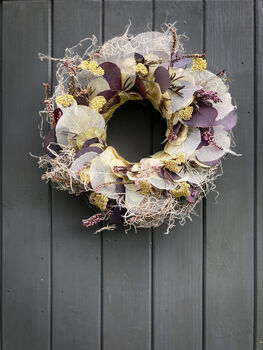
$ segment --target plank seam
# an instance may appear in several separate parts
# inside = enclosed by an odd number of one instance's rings
[[[149,349],[154,350],[154,230],[152,227],[150,230],[150,240],[151,238],[150,245],[150,286],[151,290],[150,297],[150,344]],[[151,138],[150,139],[150,152],[153,153],[154,136],[153,135],[154,131],[153,118],[151,118],[150,125]],[[152,0],[152,30],[155,30],[156,23],[155,22],[155,0]]]
[[[0,279],[1,297],[0,310],[1,314],[0,323],[0,332],[1,330],[0,339],[0,349],[3,349],[3,321],[2,323],[3,317],[3,264],[3,221],[2,223],[3,215],[3,210],[2,206],[3,200],[3,179],[2,158],[2,151],[1,153],[1,162],[0,169],[1,185],[0,189],[1,205],[1,212],[0,216],[1,226],[1,235],[0,239],[1,249],[1,263],[0,261],[1,267]],[[1,44],[0,52],[0,56],[1,68],[3,63],[2,58],[2,54],[3,32],[3,3],[2,1],[0,5],[1,23],[1,31],[0,46]],[[1,149],[3,149],[3,118],[2,120],[3,113],[1,113],[1,115],[0,126],[2,131],[1,134]],[[2,68],[0,74],[1,81],[0,85],[1,87],[1,91],[3,91],[2,80]],[[3,112],[2,101],[2,92],[0,98],[1,112]]]
[[[101,271],[100,278],[100,350],[103,350],[104,346],[104,279],[103,281],[104,275],[104,260],[103,256],[104,248],[103,250],[104,238],[103,240],[104,235],[102,231],[101,233],[101,243],[100,256],[101,254],[100,263],[100,267]],[[103,45],[105,38],[105,1],[101,0],[101,41]]]
[[[202,214],[202,332],[202,338],[201,342],[202,346],[202,350],[206,350],[206,237],[207,233],[206,226],[206,212],[207,204],[205,196],[202,201],[202,208],[201,206]],[[205,54],[206,46],[206,0],[203,0],[202,18],[203,20],[203,34],[202,32],[203,38],[203,51]]]
[[[50,292],[49,290],[50,298],[50,329],[49,327],[50,333],[49,346],[51,350],[53,349],[53,191],[52,186],[49,182],[49,195],[50,217]],[[48,52],[49,56],[53,56],[54,34],[54,5],[53,0],[49,0],[48,3]],[[48,60],[48,80],[51,87],[51,91],[53,92],[54,85],[53,76],[53,61]]]
[[[257,157],[258,149],[257,144],[258,140],[257,129],[258,125],[257,118],[258,117],[257,112],[257,101],[258,103],[257,94],[258,90],[257,89],[257,75],[258,71],[257,48],[257,0],[253,0],[253,8],[254,30],[254,92],[253,90],[254,96],[254,156],[254,160],[253,158],[254,166],[254,240],[253,249],[254,261],[253,282],[254,280],[253,287],[254,288],[253,295],[254,300],[253,307],[253,350],[257,350],[257,283],[257,238],[257,189],[258,185],[257,180]]]

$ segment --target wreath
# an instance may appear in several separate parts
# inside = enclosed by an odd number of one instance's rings
[[[227,153],[234,153],[230,148],[233,142],[231,130],[237,122],[236,108],[232,105],[224,71],[214,74],[208,70],[204,54],[186,54],[180,42],[180,38],[173,25],[167,25],[163,32],[149,31],[135,36],[129,34],[127,29],[125,33],[106,42],[102,46],[98,46],[96,36],[85,39],[71,49],[66,49],[65,56],[61,59],[48,57],[40,54],[40,59],[47,58],[57,62],[56,76],[58,83],[51,97],[49,84],[44,84],[46,89],[45,110],[39,112],[43,120],[47,120],[51,127],[43,139],[45,154],[39,157],[39,166],[46,169],[41,179],[55,183],[58,189],[65,190],[74,195],[82,195],[97,212],[89,218],[82,221],[86,228],[103,221],[107,223],[101,229],[113,229],[121,223],[129,229],[133,227],[156,227],[167,221],[167,233],[174,226],[177,220],[182,224],[194,213],[194,207],[210,190],[215,188],[214,180],[222,173],[221,160]],[[166,120],[167,128],[163,143],[163,150],[140,160],[136,163],[132,163],[122,157],[122,152],[107,144],[106,134],[107,124],[117,108],[130,100],[145,100],[149,100],[153,106]]]

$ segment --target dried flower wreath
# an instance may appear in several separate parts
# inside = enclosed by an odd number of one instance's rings
[[[40,54],[41,59],[46,58],[58,61],[56,73],[58,84],[55,88],[53,96],[49,96],[49,87],[46,83],[45,111],[39,111],[51,125],[51,130],[45,135],[43,144],[46,154],[39,158],[39,166],[46,169],[43,180],[55,182],[58,188],[76,195],[83,194],[87,201],[99,212],[87,219],[83,220],[83,226],[88,227],[103,221],[108,223],[101,229],[114,229],[119,222],[128,227],[156,227],[166,221],[168,233],[178,219],[182,225],[194,210],[195,205],[211,189],[215,189],[214,180],[222,172],[220,159],[227,153],[234,153],[230,148],[232,141],[231,130],[237,122],[236,108],[231,104],[231,97],[223,78],[224,71],[216,75],[207,70],[207,63],[203,54],[185,54],[174,26],[168,24],[163,32],[149,31],[135,36],[128,34],[128,29],[124,34],[106,42],[101,46],[97,46],[97,40],[95,36],[83,40],[71,49],[66,49],[64,58],[60,59],[48,57]],[[163,150],[141,160],[137,163],[131,163],[120,156],[115,149],[106,143],[106,126],[114,111],[128,100],[141,100],[147,98],[166,120],[167,126]],[[87,44],[87,48],[83,54],[78,53]]]

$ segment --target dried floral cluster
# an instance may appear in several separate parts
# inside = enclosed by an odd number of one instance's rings
[[[88,219],[83,220],[83,225],[89,227],[103,221],[107,222],[106,229],[112,229],[120,223],[128,227],[156,227],[166,221],[168,233],[178,220],[182,225],[194,210],[195,205],[209,190],[214,188],[214,181],[221,171],[221,158],[228,153],[234,153],[231,149],[231,130],[237,122],[237,113],[221,74],[216,75],[207,70],[207,64],[203,54],[185,54],[173,25],[168,25],[163,32],[145,32],[135,36],[130,35],[127,30],[124,35],[111,39],[99,47],[95,37],[83,40],[73,48],[66,50],[64,58],[58,59],[42,56],[57,61],[57,84],[53,96],[49,96],[48,86],[46,86],[45,110],[40,113],[46,115],[51,128],[44,138],[45,155],[39,158],[39,165],[47,170],[42,179],[56,183],[58,188],[77,195],[82,194],[98,212]],[[115,110],[126,101],[148,99],[167,121],[167,127],[163,150],[143,159],[137,163],[131,163],[120,156],[114,148],[106,144],[106,127]],[[88,47],[82,55],[78,52],[88,43]]]

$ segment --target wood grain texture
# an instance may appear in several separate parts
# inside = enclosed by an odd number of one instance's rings
[[[2,316],[3,328],[2,341],[3,349],[15,350],[19,349],[23,350],[34,349],[45,350],[49,349],[50,335],[50,228],[49,189],[40,179],[41,172],[37,168],[36,159],[30,158],[29,151],[37,155],[41,154],[41,142],[38,132],[38,110],[42,108],[42,101],[44,94],[41,82],[48,79],[47,63],[41,64],[37,56],[38,51],[48,51],[48,22],[47,1],[40,1],[34,2],[3,2],[2,82],[3,86],[2,95],[3,106],[2,115],[3,136],[2,153],[3,214],[2,279]]]
[[[230,156],[223,162],[224,176],[217,181],[217,188],[220,193],[217,204],[214,203],[214,195],[210,196],[207,203],[206,224],[207,239],[206,254],[206,345],[207,349],[219,350],[223,349],[236,350],[243,350],[252,349],[253,337],[253,213],[254,206],[253,187],[254,176],[253,171],[253,115],[254,111],[253,78],[254,67],[253,56],[253,4],[249,2],[206,2],[206,48],[207,58],[210,66],[218,71],[225,68],[229,78],[234,78],[230,90],[238,106],[239,122],[234,131],[237,142],[237,152],[242,154],[242,158]]]
[[[92,235],[94,229],[86,229],[81,227],[81,219],[86,218],[93,214],[81,198],[74,197],[54,189],[53,194],[53,281],[53,318],[52,322],[53,336],[53,350],[92,349],[100,349],[100,289],[101,283],[100,279],[101,253],[100,235]],[[53,17],[54,29],[54,57],[63,57],[65,48],[73,46],[81,39],[96,34],[100,41],[101,35],[101,3],[97,1],[65,1],[55,0]]]
[[[124,229],[120,227],[116,231],[103,233],[103,350],[122,349],[131,350],[135,349],[142,350],[150,349],[151,343],[151,252],[150,247],[151,239],[150,230],[138,230],[137,234],[132,231],[125,235]],[[152,22],[152,5],[149,1],[141,2],[133,2],[111,1],[105,3],[105,24],[104,31],[106,40],[123,32],[130,18],[132,22],[131,33],[137,33],[145,30],[147,23]],[[117,133],[125,133],[127,139],[135,140],[131,150],[126,149],[126,156],[135,157],[141,154],[141,147],[150,152],[150,138],[145,138],[145,132],[150,126],[150,120],[141,117],[141,113],[132,113],[127,111],[137,127],[136,134],[132,133],[132,129],[122,128],[112,121],[111,134],[115,139]],[[120,151],[125,145],[120,143],[118,147]]]
[[[165,225],[159,228],[154,230],[153,256],[154,266],[153,278],[154,282],[154,292],[153,296],[154,304],[154,344],[156,349],[175,350],[173,349],[188,350],[197,350],[202,349],[202,223],[201,210],[200,205],[197,209],[199,216],[193,216],[193,222],[187,221],[186,225],[182,228],[179,224],[167,235],[163,235],[166,229]],[[163,22],[172,23],[177,21],[176,25],[179,35],[185,33],[191,39],[182,41],[186,50],[193,52],[202,52],[203,34],[203,10],[201,1],[197,2],[157,1],[155,7],[155,29],[158,30]],[[154,143],[158,141],[155,138]]]
[[[253,19],[256,21],[256,32],[257,38],[256,42],[257,46],[256,55],[257,53],[256,62],[257,66],[255,79],[257,83],[256,88],[257,96],[256,100],[257,104],[255,107],[257,112],[256,134],[257,148],[256,158],[257,162],[257,172],[256,195],[257,201],[256,214],[257,224],[256,222],[257,233],[255,250],[257,250],[257,259],[255,269],[257,280],[257,289],[256,318],[256,330],[255,328],[256,336],[255,340],[256,342],[256,350],[263,350],[263,258],[262,254],[263,248],[263,188],[261,179],[263,178],[263,160],[262,156],[263,142],[263,121],[261,115],[261,109],[263,92],[263,88],[262,84],[263,78],[262,58],[263,54],[263,1],[258,1],[255,10],[256,18]]]

